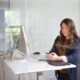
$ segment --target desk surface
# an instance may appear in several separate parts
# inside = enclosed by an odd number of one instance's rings
[[[25,59],[21,60],[16,60],[10,61],[12,60],[6,60],[5,63],[15,74],[21,74],[26,73],[39,72],[47,71],[52,70],[58,70],[68,68],[72,68],[77,67],[75,65],[71,64],[72,65],[58,66],[50,65],[45,61],[40,61],[32,59]]]

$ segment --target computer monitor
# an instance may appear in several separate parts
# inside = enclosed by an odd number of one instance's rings
[[[8,33],[11,35],[8,35],[12,38],[9,38],[9,42],[7,39],[8,45],[7,43],[8,48],[7,46],[8,50],[7,48],[7,53],[9,53],[13,55],[14,55],[14,51],[15,49],[20,51],[21,52],[25,55],[29,53],[28,52],[26,46],[26,41],[24,35],[23,29],[22,26],[11,26],[9,27],[8,28]]]
[[[18,49],[25,54],[27,53],[26,46],[26,41],[24,35],[23,29],[24,28],[20,27],[20,33],[18,41]]]

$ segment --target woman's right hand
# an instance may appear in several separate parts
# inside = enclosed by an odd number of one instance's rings
[[[46,54],[46,59],[49,60],[55,61],[58,60],[59,56],[55,53],[54,52],[52,53]]]
[[[67,60],[66,56],[59,56],[55,53],[48,53],[50,54],[46,54],[46,58],[47,60],[56,61],[63,61],[67,62]]]

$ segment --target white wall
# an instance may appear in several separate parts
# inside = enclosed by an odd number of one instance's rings
[[[80,14],[79,9],[79,4],[80,4],[79,0],[27,0],[26,16],[26,21],[28,28],[28,37],[30,53],[32,53],[36,51],[40,51],[43,55],[44,54],[51,49],[53,43],[56,36],[59,34],[60,26],[59,26],[61,21],[63,21],[61,20],[65,18],[69,17],[67,18],[72,18],[74,21],[76,25],[76,27],[78,31],[78,34],[80,29],[79,28],[80,24],[79,23],[80,19],[79,14]]]

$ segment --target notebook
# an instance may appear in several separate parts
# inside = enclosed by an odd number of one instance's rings
[[[47,61],[48,63],[48,64],[56,66],[61,66],[70,65],[71,63],[60,61],[54,61],[43,59],[39,59],[39,61]]]

